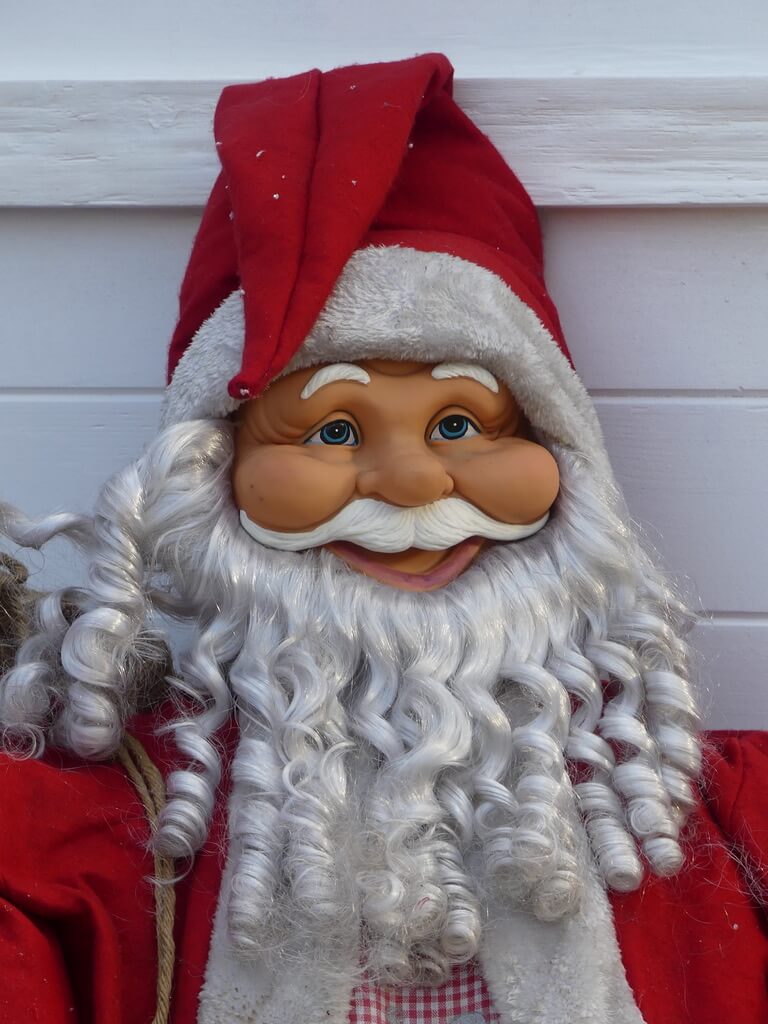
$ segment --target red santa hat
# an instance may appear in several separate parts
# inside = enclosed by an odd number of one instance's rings
[[[346,67],[225,88],[217,105],[213,130],[222,168],[205,210],[181,291],[179,320],[170,347],[163,425],[190,419],[227,416],[243,401],[258,395],[279,375],[319,363],[371,358],[477,362],[506,382],[535,427],[553,440],[602,456],[605,451],[593,405],[572,366],[554,305],[545,288],[540,227],[531,198],[494,146],[452,99],[453,67],[444,55],[426,54],[403,61]]]

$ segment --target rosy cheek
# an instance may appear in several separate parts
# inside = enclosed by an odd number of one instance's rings
[[[331,517],[344,505],[354,492],[355,472],[351,464],[331,464],[309,456],[300,448],[289,445],[261,445],[236,453],[232,475],[233,492],[236,504],[256,523],[272,530],[303,530],[311,528]]]
[[[497,440],[487,453],[479,453],[473,457],[456,463],[455,469],[451,469],[455,484],[455,494],[471,502],[495,519],[510,523],[530,523],[542,517],[553,505],[559,490],[559,473],[556,461],[548,450],[533,442],[515,438]]]

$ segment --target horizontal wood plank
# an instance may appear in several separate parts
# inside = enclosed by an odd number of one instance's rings
[[[597,406],[615,469],[632,513],[671,572],[688,576],[704,607],[725,612],[767,612],[768,546],[765,542],[764,511],[768,504],[768,461],[758,453],[768,452],[768,399],[672,399],[664,401],[598,398]],[[90,395],[0,397],[0,477],[3,497],[37,514],[55,507],[83,509],[89,507],[106,476],[137,455],[156,430],[160,397],[152,394],[104,396],[98,393]]]
[[[160,398],[157,394],[120,396],[65,394],[57,396],[1,396],[0,403],[0,474],[2,499],[18,506],[31,515],[62,509],[82,511],[91,509],[104,480],[139,455],[158,430]]]
[[[768,363],[763,336],[768,318],[768,210],[547,210],[544,220],[547,275],[578,370],[589,387],[600,389],[768,389]],[[192,210],[57,210],[0,210],[0,302],[3,310],[1,388],[122,387],[162,387],[166,349],[176,314],[176,295],[200,214]]]
[[[635,398],[628,396],[619,398],[598,397],[596,404],[612,462],[632,514],[671,572],[687,576],[706,609],[735,612],[768,610],[768,546],[765,539],[765,513],[768,497],[768,398]]]
[[[456,82],[456,99],[497,145],[541,206],[755,205],[768,203],[768,76],[712,77],[541,78],[467,79]],[[218,169],[211,130],[213,108],[223,83],[207,81],[0,82],[0,206],[102,205],[107,206],[196,206],[203,203]]]
[[[556,304],[578,372],[590,389],[730,390],[768,389],[768,361],[765,340],[768,306],[768,210],[676,210],[549,210],[543,218],[547,283]]]
[[[768,615],[754,621],[735,621],[714,616],[696,626],[689,639],[695,656],[694,678],[704,727],[716,729],[768,729]],[[59,539],[47,546],[44,552],[20,551],[0,541],[0,550],[9,549],[29,567],[30,573],[29,585],[40,590],[86,583],[87,570],[83,560],[67,543]]]
[[[198,213],[186,210],[149,211],[135,210],[0,210],[0,303],[2,307],[0,388],[143,388],[164,386],[165,358],[178,307],[178,290],[199,218]]]
[[[622,398],[597,401],[616,470],[633,513],[669,568],[688,577],[703,606],[715,612],[697,628],[691,640],[701,655],[702,703],[706,725],[721,728],[768,727],[768,605],[765,581],[768,576],[762,512],[768,498],[768,470],[751,452],[768,450],[768,403],[745,400],[698,400],[652,401]],[[0,396],[0,475],[3,497],[35,515],[58,508],[89,509],[105,478],[136,456],[157,429],[159,394],[95,395]],[[33,569],[33,585],[43,588],[84,580],[85,568],[62,541],[56,541],[42,554],[27,551],[23,557]]]
[[[768,729],[768,616],[756,621],[740,621],[715,617],[698,625],[691,635],[691,644],[698,655],[700,688],[700,701],[703,719],[708,728],[745,729]]]

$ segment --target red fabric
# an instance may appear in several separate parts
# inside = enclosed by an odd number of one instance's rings
[[[143,809],[123,770],[114,765],[76,765],[59,757],[43,762],[0,760],[0,957],[0,1020],[4,1023],[149,1024],[153,1016],[156,979],[151,859],[142,846],[148,834]],[[704,802],[687,830],[688,866],[676,879],[649,879],[638,893],[611,898],[627,976],[648,1024],[764,1024],[768,1019],[768,924],[765,911],[768,858],[768,733],[711,734]],[[208,844],[178,886],[177,939],[178,957],[172,1024],[191,1024],[195,1019],[223,863],[223,819],[219,816]],[[152,723],[145,719],[137,732],[155,761],[166,769],[175,761],[172,746],[152,736]],[[225,749],[232,746],[234,730],[221,738]]]
[[[148,1024],[155,1008],[156,951],[153,895],[144,878],[152,873],[152,860],[143,849],[149,834],[143,807],[119,766],[78,767],[62,757],[42,762],[12,760],[4,756],[0,762],[0,1020],[4,1023],[81,1024]]]
[[[181,290],[180,316],[169,351],[168,379],[199,326],[240,282],[244,292],[246,334],[242,370],[229,384],[229,393],[235,398],[254,397],[285,367],[310,331],[345,264],[359,246],[402,245],[460,256],[495,272],[533,310],[568,355],[555,309],[544,287],[541,237],[536,211],[526,191],[489,140],[452,99],[453,67],[443,54],[427,54],[403,61],[352,66],[225,88],[216,109],[214,132],[222,167],[204,215]]]
[[[460,1015],[473,1015],[472,1024],[495,1024],[499,1020],[485,982],[475,961],[465,965],[455,967],[448,981],[441,986],[406,989],[379,989],[366,983],[354,989],[349,1017],[349,1024],[447,1024],[452,1024]]]
[[[768,1012],[768,733],[711,733],[706,754],[705,804],[686,830],[686,868],[672,879],[649,878],[638,892],[611,898],[626,972],[640,1008],[649,1024],[767,1024]]]

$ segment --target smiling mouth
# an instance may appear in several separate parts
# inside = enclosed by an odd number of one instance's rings
[[[352,568],[379,581],[401,589],[424,592],[437,589],[452,581],[465,570],[489,542],[482,537],[470,537],[442,553],[437,562],[424,571],[406,571],[388,564],[394,555],[374,552],[351,542],[337,541],[326,544],[325,548],[341,559]],[[413,556],[426,553],[413,549]],[[409,553],[401,552],[399,558]]]

